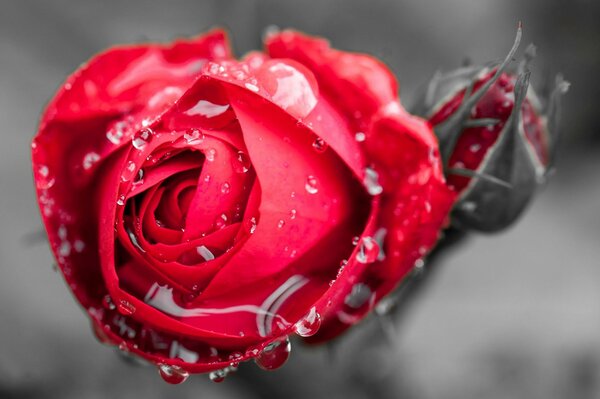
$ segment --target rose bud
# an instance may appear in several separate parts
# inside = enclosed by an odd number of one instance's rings
[[[398,102],[396,80],[383,64],[370,56],[333,50],[326,41],[290,31],[269,35],[265,53],[252,53],[239,61],[232,58],[225,35],[217,30],[203,36],[166,45],[149,44],[113,48],[93,58],[67,79],[48,106],[32,145],[34,177],[42,216],[54,256],[72,292],[88,314],[99,340],[155,364],[164,380],[180,383],[191,373],[210,372],[211,380],[220,381],[242,361],[254,359],[260,367],[271,370],[284,364],[289,354],[292,333],[318,343],[332,339],[360,320],[413,269],[416,262],[434,247],[456,195],[446,187],[435,136],[427,122],[407,114]]]
[[[436,74],[421,97],[414,111],[430,121],[439,140],[449,186],[458,193],[459,197],[453,211],[453,224],[462,228],[491,232],[500,230],[512,224],[528,204],[540,185],[544,183],[554,163],[558,140],[557,118],[559,96],[565,92],[568,84],[559,77],[550,99],[542,103],[530,87],[528,65],[534,55],[534,47],[530,46],[525,54],[525,58],[516,73],[507,71],[507,67],[516,52],[521,36],[520,26],[515,42],[505,61],[498,66],[469,66],[444,74]]]

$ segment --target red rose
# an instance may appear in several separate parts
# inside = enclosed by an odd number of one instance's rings
[[[47,108],[32,146],[34,175],[40,207],[53,252],[69,286],[90,317],[99,338],[157,364],[166,380],[179,383],[190,373],[214,371],[217,380],[239,362],[254,358],[267,370],[283,364],[289,352],[288,335],[295,332],[316,342],[333,338],[358,321],[412,269],[413,265],[433,247],[455,196],[444,184],[435,137],[427,123],[406,113],[398,103],[396,81],[383,64],[372,57],[330,49],[326,41],[287,31],[268,37],[265,53],[251,53],[240,61],[233,60],[224,33],[217,31],[167,46],[152,44],[113,48],[95,57],[70,76]]]

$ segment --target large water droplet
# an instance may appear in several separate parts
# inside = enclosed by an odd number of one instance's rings
[[[366,236],[361,239],[358,245],[358,249],[356,255],[356,260],[360,263],[366,264],[374,262],[378,259],[380,249],[378,243],[371,237]]]
[[[308,176],[306,181],[305,186],[306,191],[310,194],[316,194],[318,191],[317,183],[318,184],[317,180],[314,176],[310,175],[311,176]]]
[[[94,164],[100,160],[100,155],[94,152],[88,152],[84,157],[82,163],[84,170],[88,170],[92,168]]]
[[[204,134],[199,130],[197,129],[189,129],[189,130],[185,132],[183,136],[187,144],[194,145],[199,144],[203,142],[205,138]]]
[[[189,373],[185,370],[180,367],[176,366],[172,366],[164,364],[158,364],[158,368],[159,374],[164,381],[171,384],[179,384],[185,382],[189,376]]]
[[[234,163],[234,170],[238,173],[247,173],[251,166],[251,162],[248,156],[248,155],[241,151],[238,151],[236,160]]]
[[[324,152],[327,148],[328,145],[327,144],[322,138],[319,137],[318,136],[312,144],[312,146],[317,152],[321,153]]]
[[[42,190],[51,188],[55,183],[55,178],[51,174],[48,167],[44,165],[42,165],[37,168],[36,185],[38,189]]]
[[[147,146],[152,140],[153,136],[153,131],[149,128],[143,128],[134,134],[132,138],[132,144],[136,149],[141,150]]]
[[[315,307],[312,307],[308,314],[304,318],[297,322],[295,326],[295,330],[298,335],[302,337],[308,337],[316,334],[321,324],[321,315],[317,312]]]
[[[130,302],[126,300],[122,299],[121,299],[118,304],[117,309],[121,314],[128,316],[132,315],[136,310],[135,306]]]
[[[363,182],[369,194],[375,196],[381,194],[383,191],[383,187],[379,183],[379,175],[374,169],[367,167],[365,170],[365,176]]]
[[[259,367],[265,370],[273,370],[282,366],[288,360],[291,349],[291,345],[288,337],[273,342],[266,346],[254,360]]]

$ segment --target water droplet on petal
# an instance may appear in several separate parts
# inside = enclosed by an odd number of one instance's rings
[[[481,149],[481,145],[477,143],[473,143],[469,148],[470,151],[475,153],[479,151]]]
[[[159,374],[164,381],[171,384],[179,384],[185,382],[189,376],[189,373],[180,367],[176,366],[172,366],[164,364],[158,364],[158,368]]]
[[[224,194],[226,194],[230,192],[230,184],[227,182],[226,182],[222,184],[221,188],[221,192]]]
[[[40,165],[37,170],[36,183],[37,188],[42,190],[51,188],[55,183],[55,178],[51,175],[48,167],[44,165]]]
[[[82,164],[84,169],[84,170],[88,170],[92,168],[94,164],[100,160],[100,155],[94,152],[89,152],[84,156]]]
[[[357,246],[360,240],[360,237],[358,236],[354,236],[352,240],[352,245],[356,246],[356,244]]]
[[[212,162],[215,160],[216,152],[217,151],[213,148],[210,148],[206,151],[205,156],[207,161]]]
[[[366,138],[366,137],[365,133],[361,132],[357,132],[355,135],[355,140],[358,142],[364,142]]]
[[[135,172],[136,166],[135,162],[129,160],[126,166],[123,170],[121,176],[121,181],[124,182],[129,181],[134,176]]]
[[[363,182],[369,194],[375,196],[381,194],[383,191],[383,187],[379,183],[379,175],[374,169],[367,167],[365,170],[365,176]]]
[[[128,316],[133,314],[136,310],[135,306],[130,302],[126,300],[122,299],[121,299],[118,304],[117,309],[121,314]]]
[[[290,219],[293,220],[296,218],[297,214],[297,213],[296,209],[291,209],[290,212]]]
[[[375,240],[371,237],[366,236],[362,238],[358,246],[358,250],[356,254],[356,259],[359,263],[363,263],[363,264],[375,262],[379,255],[379,246]]]
[[[265,370],[273,370],[282,366],[288,360],[291,349],[291,345],[288,336],[283,339],[275,341],[266,346],[254,360],[259,367]]]
[[[234,170],[238,173],[247,173],[251,166],[251,162],[248,156],[248,155],[241,151],[238,151],[236,160],[234,164]]]
[[[255,92],[258,92],[259,90],[258,86],[254,85],[256,84],[249,83],[245,83],[244,87],[245,86],[248,90]]]
[[[221,229],[227,226],[228,224],[228,219],[227,215],[223,213],[224,214],[222,214],[216,218],[214,223],[216,229]]]
[[[106,132],[106,137],[112,144],[119,145],[125,133],[125,131],[128,127],[128,123],[121,121],[116,123],[115,123],[114,127],[110,129]]]
[[[208,118],[212,118],[222,114],[229,108],[229,104],[219,105],[206,100],[201,100],[195,105],[184,113],[191,116],[199,115]]]
[[[132,138],[132,144],[136,149],[141,150],[146,147],[146,145],[150,143],[153,137],[153,131],[148,128],[143,128],[134,134]]]
[[[256,232],[257,225],[257,221],[255,217],[251,217],[249,221],[250,226],[249,231],[250,234],[254,234],[255,230]]]
[[[327,144],[322,138],[319,137],[318,136],[312,144],[312,146],[317,152],[321,153],[324,152],[327,148],[328,145]]]
[[[212,382],[219,383],[223,382],[225,379],[227,375],[227,371],[224,369],[219,369],[221,370],[216,370],[209,373],[209,378]]]
[[[125,196],[126,195],[122,194],[118,197],[116,204],[117,202],[117,205],[122,206],[125,204]]]
[[[135,185],[135,186],[143,184],[144,172],[144,170],[143,169],[139,169],[137,173],[134,182],[133,180],[133,185]]]
[[[202,245],[196,248],[197,253],[204,258],[205,261],[208,261],[216,259],[214,255],[206,246]]]
[[[317,183],[318,184],[317,180],[314,176],[310,175],[311,176],[308,176],[306,181],[305,186],[306,191],[310,194],[316,194],[318,191]]]
[[[205,137],[203,133],[200,130],[196,129],[189,129],[189,130],[185,132],[183,136],[187,144],[194,145],[199,144],[203,142]]]
[[[105,295],[102,302],[103,307],[109,310],[114,310],[116,307],[112,300],[111,296],[109,295]]]
[[[317,312],[315,307],[312,307],[308,314],[304,318],[297,322],[295,326],[295,330],[298,335],[302,337],[308,337],[316,334],[320,327],[321,323],[321,315]]]
[[[279,229],[283,228],[284,224],[285,226],[285,221],[281,219],[280,219],[277,224],[277,226]]]

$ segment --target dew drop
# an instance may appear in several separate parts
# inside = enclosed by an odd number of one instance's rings
[[[125,122],[121,121],[115,124],[114,127],[107,131],[106,134],[107,139],[113,144],[118,145],[121,141],[123,137],[128,126],[129,125]]]
[[[374,169],[367,167],[365,170],[365,176],[363,182],[369,194],[375,196],[381,194],[383,191],[383,187],[379,183],[379,175]]]
[[[221,188],[221,192],[224,194],[226,194],[230,192],[230,184],[227,182],[226,182],[222,184]]]
[[[319,137],[318,136],[312,144],[312,146],[317,152],[321,153],[325,151],[326,150],[328,146],[327,143],[321,138]]]
[[[250,224],[249,233],[253,235],[256,230],[257,226],[257,221],[255,217],[251,217],[249,222]]]
[[[203,133],[200,130],[196,129],[189,129],[189,130],[185,132],[183,136],[186,143],[190,145],[194,145],[202,143],[205,137]]]
[[[197,253],[206,261],[214,260],[215,258],[214,254],[206,247],[206,246],[202,245],[196,248]]]
[[[84,157],[82,163],[84,170],[88,170],[92,168],[94,164],[100,160],[100,155],[95,152],[88,152]]]
[[[355,140],[358,142],[364,142],[366,138],[366,136],[364,132],[357,132],[355,135]]]
[[[249,83],[245,83],[244,87],[245,86],[248,90],[255,92],[258,92],[259,90],[258,86],[254,85],[256,84]]]
[[[70,255],[71,251],[71,246],[69,242],[67,241],[63,241],[58,248],[58,254],[63,257],[66,257]]]
[[[284,224],[285,226],[285,221],[282,219],[280,219],[277,224],[277,226],[279,229],[283,228]]]
[[[210,148],[206,151],[205,156],[207,161],[212,162],[215,160],[216,152],[217,151],[213,148]]]
[[[293,220],[296,218],[297,214],[297,213],[296,209],[291,209],[290,212],[290,219]]]
[[[136,149],[141,150],[145,148],[151,141],[153,136],[153,131],[149,128],[143,128],[134,134],[132,138],[132,144]]]
[[[135,177],[135,180],[133,181],[133,185],[138,185],[143,184],[144,172],[144,170],[143,169],[139,169]]]
[[[358,236],[354,236],[352,240],[352,245],[356,246],[356,244],[357,246],[360,240],[360,237]]]
[[[224,214],[222,214],[216,218],[214,224],[216,229],[222,229],[228,225],[228,219],[227,215],[223,213]]]
[[[105,295],[102,301],[102,303],[103,307],[109,310],[114,310],[116,307],[110,296],[111,295]]]
[[[244,173],[248,172],[251,166],[251,163],[249,158],[248,155],[241,151],[238,151],[236,160],[234,166],[234,170],[238,173]]]
[[[265,370],[273,370],[282,366],[288,360],[291,349],[291,345],[288,337],[273,342],[266,346],[254,360],[259,367]]]
[[[358,246],[358,250],[356,256],[356,260],[360,263],[366,264],[375,262],[379,255],[379,246],[375,240],[371,237],[366,236],[362,238]]]
[[[479,151],[481,149],[481,145],[480,144],[474,143],[469,148],[470,151],[475,153]]]
[[[37,172],[36,185],[38,189],[42,190],[51,188],[55,183],[55,178],[51,175],[48,167],[44,165],[38,166]]]
[[[219,383],[223,382],[225,379],[227,375],[227,371],[224,369],[219,369],[221,370],[216,370],[209,373],[209,378],[212,382]]]
[[[117,205],[122,206],[125,204],[125,196],[126,195],[122,194],[118,197],[116,204],[117,202]]]
[[[306,181],[305,186],[306,191],[310,194],[316,194],[318,191],[317,183],[317,179],[313,176],[311,175],[309,176],[308,176]]]
[[[302,337],[308,337],[316,334],[320,327],[321,323],[321,315],[317,312],[315,307],[312,307],[308,314],[304,318],[297,322],[295,326],[295,330],[298,335]]]
[[[179,384],[185,382],[189,376],[189,373],[182,368],[177,366],[173,366],[164,364],[158,364],[158,368],[159,374],[164,381],[170,384]]]
[[[126,300],[122,299],[118,302],[117,310],[122,314],[128,316],[132,315],[136,310],[135,306],[130,302]]]
[[[129,160],[125,168],[122,172],[121,177],[121,181],[124,182],[131,180],[135,173],[136,166],[135,162]]]

